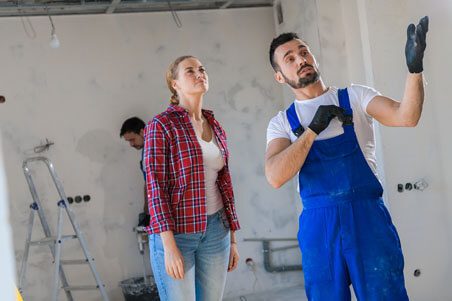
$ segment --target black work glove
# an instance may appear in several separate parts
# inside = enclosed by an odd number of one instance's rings
[[[313,118],[313,119],[308,127],[318,135],[324,130],[326,129],[333,118],[338,117],[342,122],[345,118],[344,113],[344,109],[334,105],[321,105],[317,110]]]
[[[420,20],[418,25],[410,24],[407,29],[407,40],[405,50],[406,62],[410,73],[419,73],[423,71],[423,59],[424,53],[426,46],[426,34],[428,30],[429,19],[427,15]]]

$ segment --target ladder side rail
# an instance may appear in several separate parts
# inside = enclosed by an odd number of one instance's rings
[[[27,161],[25,161],[23,165],[23,171],[29,187],[33,200],[38,206],[38,213],[43,229],[44,233],[46,237],[50,237],[52,236],[50,227],[49,226],[43,210],[41,210],[42,207],[41,202],[37,193],[37,191],[33,181],[30,169],[28,167]]]
[[[29,170],[28,163],[36,161],[43,161],[47,166],[51,163],[47,158],[43,157],[31,157],[33,158],[26,159],[23,163],[23,171],[31,194],[34,202],[36,203],[38,207],[37,211],[44,233],[46,237],[52,237],[51,231],[46,219],[44,211],[42,206],[35,186],[33,180],[30,169]],[[60,267],[60,275],[63,286],[69,286],[66,276],[62,267]],[[65,291],[66,296],[69,301],[73,301],[73,297],[71,291]],[[49,246],[53,259],[55,259],[55,250],[54,245],[50,244]]]
[[[52,301],[58,301],[58,295],[60,287],[59,286],[59,274],[61,257],[62,239],[62,229],[63,221],[62,216],[63,210],[62,206],[59,201],[58,206],[58,214],[57,231],[56,242],[55,240],[56,246],[55,251],[54,282],[52,297]]]
[[[64,191],[63,186],[57,175],[53,165],[49,160],[45,158],[44,162],[45,162],[51,175],[59,195],[64,204],[65,209],[68,215],[69,219],[78,238],[84,254],[87,260],[88,260],[89,266],[95,279],[97,285],[102,296],[105,301],[109,300],[103,284],[97,271],[93,258],[90,253],[88,249],[86,241],[78,223],[73,212],[68,203],[67,198]]]
[[[79,241],[85,256],[87,258],[90,269],[91,270],[97,285],[102,296],[104,301],[109,301],[108,295],[107,294],[103,283],[97,271],[93,258],[89,252],[87,246],[87,244],[84,238],[81,234],[82,234],[79,230],[77,235],[79,239]]]

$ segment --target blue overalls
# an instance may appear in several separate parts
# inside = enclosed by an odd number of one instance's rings
[[[298,240],[302,254],[302,263],[304,272],[306,293],[310,301],[334,301],[351,300],[350,284],[352,284],[358,300],[367,301],[397,301],[408,300],[403,274],[404,262],[398,235],[382,199],[383,188],[370,168],[359,146],[351,119],[343,125],[344,133],[336,137],[315,141],[299,173],[299,188],[303,206],[303,211],[299,220]],[[296,113],[294,103],[286,112],[293,133],[299,136],[303,131]],[[347,90],[338,90],[339,103],[349,117],[353,117]]]

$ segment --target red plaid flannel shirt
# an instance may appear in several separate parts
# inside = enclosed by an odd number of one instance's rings
[[[150,224],[146,231],[151,234],[171,230],[176,233],[188,233],[205,232],[207,223],[206,200],[202,151],[199,144],[187,111],[178,105],[170,105],[166,111],[158,115],[146,126],[144,138],[144,154],[143,159],[146,177],[146,185],[150,218]],[[219,143],[218,144],[225,163],[224,168],[218,173],[217,184],[221,193],[225,211],[232,231],[240,228],[235,209],[233,189],[228,164],[229,153],[227,147],[225,132],[213,115],[212,111],[205,110],[201,111],[209,123]]]

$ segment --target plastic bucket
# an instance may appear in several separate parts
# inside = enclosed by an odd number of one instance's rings
[[[124,280],[119,283],[119,285],[122,289],[123,294],[126,301],[159,301],[158,290],[153,278],[148,276],[148,284],[144,283],[144,277],[136,277]]]

